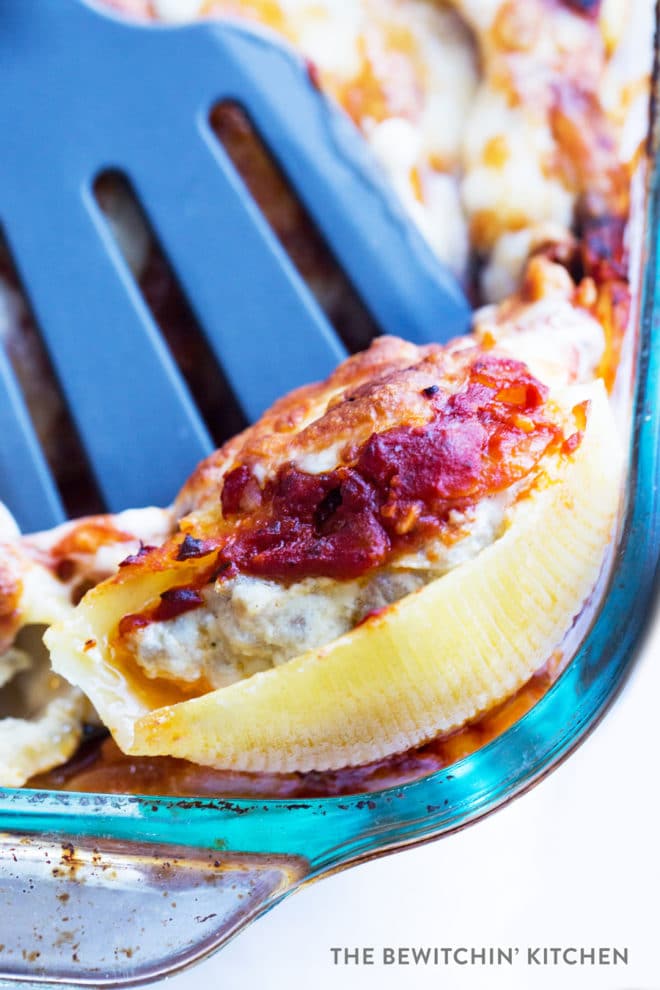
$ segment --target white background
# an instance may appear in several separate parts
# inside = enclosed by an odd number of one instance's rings
[[[660,990],[660,770],[658,766],[660,723],[660,621],[656,618],[624,691],[599,727],[569,760],[532,791],[499,812],[456,835],[354,868],[297,892],[253,925],[214,957],[167,981],[167,990],[235,989],[302,990],[397,988],[465,990]],[[383,945],[490,946],[547,946],[627,946],[630,960],[627,967],[502,967],[333,966],[330,946],[375,946],[377,957]]]

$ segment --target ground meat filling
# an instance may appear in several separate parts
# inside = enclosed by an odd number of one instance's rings
[[[418,589],[492,543],[500,535],[506,510],[548,450],[574,449],[578,435],[565,438],[563,430],[550,418],[546,389],[519,361],[481,353],[469,364],[463,386],[452,392],[438,384],[424,388],[430,419],[423,425],[401,425],[373,435],[343,458],[341,466],[332,471],[311,475],[290,462],[281,465],[261,486],[248,464],[237,464],[225,477],[220,495],[226,529],[222,537],[198,539],[187,533],[169,552],[179,561],[200,557],[199,577],[195,584],[169,589],[147,611],[123,617],[118,635],[146,675],[190,684],[205,681],[209,687],[222,687],[335,639],[373,612]]]

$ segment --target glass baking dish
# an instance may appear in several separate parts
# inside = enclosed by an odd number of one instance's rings
[[[217,949],[246,925],[304,883],[363,860],[448,834],[473,822],[523,793],[562,761],[597,724],[623,684],[650,613],[660,546],[658,482],[660,359],[660,171],[656,159],[660,121],[656,113],[650,135],[645,186],[639,204],[644,216],[631,363],[634,386],[620,403],[629,413],[630,462],[618,544],[591,608],[586,609],[563,644],[573,658],[559,679],[524,717],[488,745],[450,767],[409,784],[363,795],[297,800],[183,799],[0,789],[0,915],[3,919],[0,978],[15,983],[126,986],[159,978]]]

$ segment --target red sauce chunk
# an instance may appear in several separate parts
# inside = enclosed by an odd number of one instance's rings
[[[119,624],[119,632],[121,636],[128,634],[137,628],[145,626],[151,622],[167,621],[203,605],[203,599],[198,590],[188,587],[177,587],[165,591],[161,594],[159,603],[147,612],[140,614],[130,614],[123,617]]]
[[[423,390],[432,408],[432,417],[424,426],[399,426],[371,436],[356,452],[352,462],[328,473],[310,474],[299,470],[293,463],[284,464],[255,498],[256,480],[247,465],[240,465],[227,475],[221,495],[224,515],[236,523],[234,532],[224,539],[216,560],[227,576],[238,573],[288,580],[320,575],[348,580],[385,563],[391,556],[417,547],[447,526],[451,510],[466,510],[483,497],[497,493],[528,474],[551,446],[558,450],[565,439],[559,427],[550,420],[543,409],[548,390],[518,361],[486,355],[475,360],[463,389],[453,394],[440,387]]]

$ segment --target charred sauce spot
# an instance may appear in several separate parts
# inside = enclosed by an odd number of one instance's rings
[[[342,504],[342,492],[339,486],[330,490],[321,501],[315,510],[314,521],[317,531],[321,531],[326,523],[337,511]]]
[[[179,547],[176,557],[176,561],[182,561],[193,558],[201,557],[209,554],[213,548],[209,548],[207,544],[203,541],[196,539],[187,533]]]
[[[144,557],[156,549],[154,546],[142,544],[135,554],[127,556],[124,560],[119,563],[120,568],[129,566],[138,562]]]
[[[227,579],[236,576],[238,572],[232,561],[228,560],[223,560],[213,571],[210,576],[209,582],[211,583],[221,579]]]
[[[77,567],[76,562],[70,558],[64,558],[57,563],[55,570],[56,575],[59,580],[66,583],[72,579],[76,573]]]
[[[160,595],[161,600],[156,609],[156,617],[158,621],[166,620],[189,611],[197,607],[203,603],[203,599],[197,590],[187,587],[180,587],[167,590]]]

